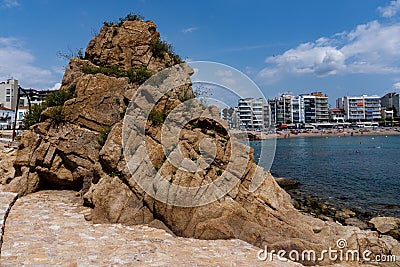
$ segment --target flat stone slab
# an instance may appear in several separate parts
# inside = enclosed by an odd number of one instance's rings
[[[243,241],[237,240],[200,240],[187,238],[175,237],[162,230],[144,226],[124,226],[116,224],[95,224],[85,221],[84,216],[85,209],[81,204],[80,198],[75,196],[75,192],[65,191],[42,191],[18,199],[12,208],[7,220],[3,246],[1,253],[0,266],[143,266],[302,266],[296,263],[287,263],[276,260],[272,262],[260,262],[257,258],[257,253],[259,249]]]
[[[0,190],[0,224],[3,225],[4,223],[4,219],[6,215],[7,212],[9,211],[10,207],[13,203],[14,202],[17,195],[16,193],[5,192],[1,192]]]
[[[17,194],[15,193],[6,192],[2,192],[0,187],[0,253],[1,251],[2,244],[3,238],[3,236],[5,228],[6,218],[10,210],[17,198]]]

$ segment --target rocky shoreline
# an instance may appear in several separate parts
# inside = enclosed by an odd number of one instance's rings
[[[389,235],[400,241],[400,218],[379,216],[381,215],[379,214],[368,211],[364,211],[335,202],[324,200],[322,197],[309,194],[301,191],[301,184],[297,181],[291,178],[274,178],[277,182],[291,197],[293,206],[300,211],[325,221],[335,222],[345,226],[354,226],[359,228],[362,230],[368,230],[377,231],[382,234]],[[382,225],[386,225],[383,228]]]

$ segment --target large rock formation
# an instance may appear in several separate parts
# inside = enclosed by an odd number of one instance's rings
[[[66,69],[61,90],[74,90],[74,98],[67,101],[62,108],[63,122],[53,120],[51,108],[43,112],[41,121],[23,134],[12,170],[8,170],[8,178],[3,180],[6,189],[23,195],[44,189],[72,189],[80,192],[86,205],[92,208],[92,220],[97,223],[102,222],[130,224],[154,224],[169,230],[178,236],[206,239],[222,239],[239,238],[262,248],[293,250],[301,251],[313,249],[318,252],[335,247],[337,239],[345,239],[349,249],[371,250],[373,254],[388,254],[398,249],[398,243],[392,237],[380,236],[377,232],[363,231],[355,227],[344,227],[332,222],[325,222],[300,213],[293,206],[289,195],[279,187],[274,178],[256,165],[252,156],[231,158],[230,146],[235,142],[217,122],[207,119],[198,119],[186,125],[179,133],[179,140],[182,153],[186,158],[195,159],[200,155],[199,146],[205,137],[215,144],[216,156],[208,169],[197,172],[189,173],[175,167],[165,158],[160,134],[162,125],[156,115],[165,116],[185,100],[194,97],[190,82],[173,90],[161,98],[154,107],[153,119],[145,122],[146,145],[147,153],[153,166],[174,184],[189,187],[199,186],[216,180],[229,164],[245,168],[243,173],[233,171],[229,173],[238,182],[227,195],[206,205],[191,207],[174,206],[158,200],[145,192],[137,183],[137,176],[141,176],[145,170],[145,162],[132,174],[126,163],[123,148],[123,119],[129,103],[143,81],[136,80],[127,74],[143,71],[154,73],[178,62],[176,56],[164,50],[161,56],[152,48],[160,37],[152,21],[127,21],[119,25],[104,26],[98,35],[89,42],[84,59],[72,58]],[[253,193],[249,190],[254,174],[266,176],[261,185]],[[327,264],[332,261],[328,258],[303,262],[306,264]],[[131,145],[133,155],[139,156],[139,146]],[[217,111],[212,107],[204,110],[212,115]],[[240,150],[248,150],[247,146],[236,143]],[[191,72],[190,68],[182,67],[189,78]],[[137,132],[133,126],[132,135]],[[175,199],[180,196],[171,194]],[[193,109],[200,109],[200,104]]]

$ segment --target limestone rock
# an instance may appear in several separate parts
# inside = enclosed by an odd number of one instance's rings
[[[399,240],[400,240],[400,220],[399,218],[387,217],[376,217],[370,220],[370,221],[374,226],[380,233],[390,235]]]
[[[357,218],[349,218],[345,220],[345,224],[350,226],[354,226],[359,228],[363,230],[369,229],[369,225],[365,222],[364,222]]]
[[[151,21],[128,21],[120,26],[103,26],[99,34],[90,41],[86,49],[86,53],[85,57],[93,63],[100,66],[108,66],[117,65],[127,70],[130,68],[137,66],[148,66],[149,69],[157,71],[165,67],[164,62],[161,61],[154,58],[150,50],[151,43],[156,41],[160,36],[156,29],[156,25]]]
[[[115,124],[108,135],[106,142],[101,150],[99,155],[102,162],[106,169],[113,170],[117,168],[118,164],[121,159],[123,155],[122,150],[122,122],[118,122],[120,123]]]
[[[145,205],[141,199],[137,196],[117,177],[112,177],[106,176],[101,179],[92,192],[91,198],[94,208],[92,215],[92,220],[97,223],[121,223],[129,225],[142,224],[150,223],[153,219],[153,215]]]
[[[11,154],[4,154],[0,160],[1,164],[0,165],[0,184],[8,184],[11,182],[15,175],[15,170],[13,166],[16,156],[15,154],[9,155]]]
[[[301,185],[300,182],[297,181],[291,178],[283,178],[279,177],[281,178],[275,178],[276,182],[280,185],[279,186],[286,190],[290,189],[294,189],[299,187]]]
[[[76,98],[67,102],[65,106],[69,111],[68,120],[81,126],[95,131],[99,131],[106,126],[111,126],[119,121],[123,118],[125,110],[124,97],[124,91],[130,89],[134,86],[130,84],[128,78],[121,78],[109,77],[103,74],[98,74],[94,75],[90,74],[82,77],[77,81],[75,90]]]

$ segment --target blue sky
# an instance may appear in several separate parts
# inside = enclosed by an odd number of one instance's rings
[[[155,22],[163,38],[174,45],[175,51],[185,59],[214,61],[226,64],[245,73],[256,82],[268,99],[285,92],[291,92],[295,94],[321,91],[328,94],[332,105],[336,98],[345,95],[374,94],[382,95],[390,91],[400,91],[400,1],[368,0],[249,1],[237,0],[224,1],[212,0],[197,1],[127,0],[114,1],[92,0],[77,1],[45,0],[0,0],[0,81],[12,77],[19,79],[21,86],[42,89],[52,88],[61,81],[66,61],[57,56],[57,52],[84,48],[105,21],[115,20],[131,12],[136,12]]]

